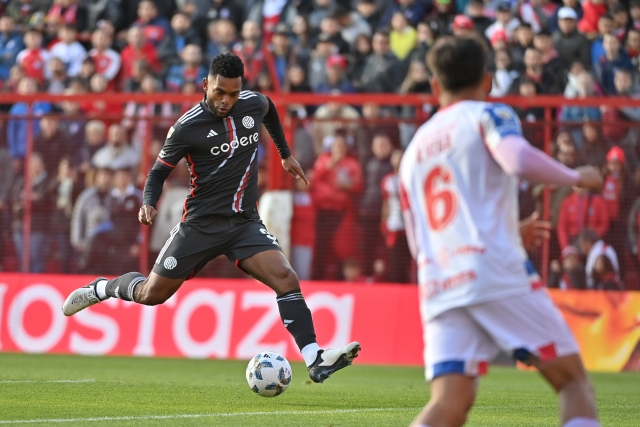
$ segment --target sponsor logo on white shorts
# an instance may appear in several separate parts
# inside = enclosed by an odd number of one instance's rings
[[[171,257],[166,258],[163,265],[167,270],[171,270],[175,268],[177,265],[177,260],[173,256],[169,256]]]

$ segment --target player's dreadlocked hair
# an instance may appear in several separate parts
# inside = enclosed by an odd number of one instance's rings
[[[210,65],[209,74],[211,76],[219,75],[226,78],[235,78],[239,77],[243,78],[244,74],[244,65],[241,59],[236,55],[230,52],[217,55],[212,61]]]

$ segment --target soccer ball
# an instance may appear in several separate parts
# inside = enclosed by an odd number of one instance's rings
[[[253,392],[263,397],[274,397],[283,393],[288,387],[292,378],[292,370],[288,361],[282,356],[276,353],[267,351],[260,353],[250,360],[246,370],[246,378],[249,386]]]

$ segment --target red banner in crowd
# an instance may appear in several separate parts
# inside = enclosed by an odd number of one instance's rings
[[[123,355],[237,359],[248,359],[263,350],[277,351],[293,361],[301,359],[293,340],[282,326],[274,294],[270,289],[252,280],[196,279],[189,281],[165,304],[151,308],[113,298],[68,318],[61,313],[61,305],[70,292],[93,279],[83,276],[0,274],[0,351],[102,355]],[[364,347],[358,362],[379,364],[422,365],[423,340],[418,305],[418,294],[416,286],[351,284],[336,282],[304,282],[303,289],[306,300],[313,314],[319,343],[323,347],[339,347],[355,339]],[[609,371],[640,370],[640,352],[636,351],[640,337],[640,292],[560,291],[554,290],[550,293],[578,339],[587,369]]]

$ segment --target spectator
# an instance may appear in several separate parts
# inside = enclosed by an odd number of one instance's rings
[[[290,38],[290,32],[287,25],[283,23],[279,23],[274,28],[270,48],[270,52],[272,56],[275,69],[275,73],[278,80],[278,86],[282,88],[289,67],[294,61]]]
[[[295,188],[293,194],[293,212],[291,228],[291,261],[293,269],[297,273],[300,280],[311,280],[311,276],[314,256],[314,249],[316,237],[316,211],[311,193],[301,180],[296,180],[294,183]]]
[[[478,33],[484,35],[489,27],[494,21],[486,15],[484,8],[484,2],[481,0],[470,0],[467,7],[467,14],[471,19],[475,29]]]
[[[617,282],[619,282],[619,265],[617,255],[614,249],[603,241],[597,232],[591,229],[587,228],[580,233],[578,240],[578,246],[582,255],[586,257],[585,271],[586,275],[587,289],[604,289],[603,283],[609,282],[611,277],[602,277],[607,274],[613,273]],[[601,257],[607,258],[610,266],[602,265],[602,260],[597,261]],[[615,288],[611,289],[607,286],[607,290],[619,290]],[[601,264],[596,269],[596,262]]]
[[[55,175],[56,179],[52,184],[55,205],[51,217],[50,228],[55,244],[55,258],[61,262],[63,275],[70,273],[72,256],[71,252],[70,233],[70,228],[71,216],[73,208],[73,200],[76,176],[76,172],[67,157],[63,157],[59,164]]]
[[[578,61],[582,63],[585,68],[589,69],[591,66],[590,44],[587,38],[577,30],[576,23],[578,16],[575,10],[566,6],[561,8],[558,13],[558,18],[559,32],[555,33],[553,37],[553,45],[561,59],[563,60],[565,68],[568,69],[574,61]]]
[[[51,56],[60,58],[65,64],[67,73],[70,77],[74,77],[79,73],[82,63],[87,56],[86,50],[82,46],[76,39],[77,37],[77,30],[72,24],[64,24],[58,32],[59,42],[55,43],[50,50]]]
[[[382,17],[383,12],[378,5],[375,0],[357,0],[356,9],[360,16],[362,16],[369,25],[372,31],[379,27],[379,24]]]
[[[337,49],[336,48],[327,35],[321,35],[318,39],[314,50],[312,51],[307,71],[308,82],[311,88],[316,88],[322,84],[326,84],[328,80],[326,63],[329,57],[334,54]],[[364,69],[364,58],[362,67]]]
[[[85,117],[80,114],[80,103],[72,101],[64,100],[59,104],[63,114],[59,121],[60,129],[67,137],[69,146],[72,147],[74,152],[81,147],[84,136],[84,129],[87,123]],[[66,96],[77,95],[78,90],[71,88],[65,90],[63,94]]]
[[[95,168],[108,168],[114,170],[129,168],[133,169],[137,167],[140,159],[140,152],[126,142],[124,128],[118,124],[112,124],[109,128],[107,142],[106,146],[98,150],[92,158],[92,163]]]
[[[553,260],[550,265],[550,270],[548,280],[548,286],[551,288],[558,288],[563,290],[572,289],[586,289],[586,281],[585,268],[580,261],[580,252],[575,246],[569,245],[562,251],[561,260]]]
[[[20,52],[17,57],[16,63],[22,67],[26,76],[34,79],[39,85],[44,86],[45,82],[45,74],[46,66],[50,59],[50,55],[48,51],[42,48],[42,34],[34,30],[28,30],[24,36],[24,41],[25,49]]]
[[[396,0],[394,3],[388,6],[380,22],[375,28],[392,25],[393,15],[398,12],[403,14],[410,25],[414,27],[425,18],[429,8],[428,2],[424,0]]]
[[[35,26],[42,26],[44,14],[48,9],[51,3],[49,0],[11,0],[7,6],[6,12],[6,16],[11,17],[19,28],[24,29]]]
[[[340,30],[341,28],[336,17],[332,15],[330,15],[322,19],[320,27],[320,32],[318,37],[323,35],[327,37],[337,48],[339,53],[343,54],[347,54],[349,52],[350,48],[349,44],[343,39]]]
[[[105,140],[106,128],[103,122],[98,120],[90,120],[85,127],[85,135],[83,143],[77,151],[77,157],[75,162],[78,166],[79,178],[80,182],[85,183],[88,187],[93,177],[91,160],[96,153],[105,146]],[[86,178],[84,174],[88,174]]]
[[[0,93],[17,93],[19,82],[26,76],[22,67],[18,65],[14,65],[9,72],[9,78],[0,85]]]
[[[261,40],[262,34],[261,29],[258,23],[254,21],[245,21],[242,27],[242,42],[236,44],[233,48],[233,53],[239,56],[243,61],[245,69],[243,84],[254,88],[257,84],[258,75],[265,69],[265,60],[261,48]]]
[[[105,101],[98,96],[94,95],[91,101],[87,101],[83,106],[83,110],[87,116],[92,118],[97,117],[104,121],[106,125],[117,122],[122,113],[122,105],[118,103],[110,102]],[[97,94],[106,93],[110,92],[107,79],[100,74],[95,74],[90,81],[90,93]]]
[[[199,48],[203,43],[196,31],[192,26],[191,20],[189,16],[183,13],[176,13],[171,19],[170,29],[162,39],[158,42],[158,55],[164,66],[167,67],[181,63],[181,53],[186,46],[191,45],[197,45]]]
[[[332,0],[315,0],[313,9],[309,16],[309,23],[312,29],[318,29],[320,26],[322,21],[325,17],[330,16],[333,12],[335,8],[335,2]]]
[[[137,151],[141,152],[148,138],[150,128],[153,135],[154,129],[161,129],[165,130],[169,128],[173,122],[174,118],[172,106],[169,102],[160,102],[162,103],[150,102],[138,103],[131,101],[126,104],[122,124],[127,131],[132,131],[131,136],[132,145]],[[141,86],[141,92],[145,94],[153,94],[158,93],[160,84],[153,76],[148,75],[143,78]]]
[[[501,49],[494,52],[495,70],[493,73],[493,82],[492,89],[489,96],[496,97],[501,97],[507,95],[512,84],[519,76],[518,72],[513,70],[510,53],[507,49]]]
[[[490,26],[489,26],[485,32],[486,39],[491,39],[495,32],[501,30],[506,33],[508,41],[512,41],[515,30],[520,26],[520,22],[517,18],[513,16],[511,5],[508,1],[501,1],[497,6],[496,21]]]
[[[115,82],[121,67],[121,58],[119,54],[111,48],[112,40],[108,32],[102,29],[98,29],[93,32],[91,40],[92,48],[88,55],[93,59],[95,67],[95,72],[104,76],[109,83],[108,85],[109,89],[115,89]]]
[[[595,78],[603,89],[605,94],[610,95],[615,93],[614,76],[617,69],[632,69],[633,66],[627,54],[621,48],[620,43],[616,36],[608,34],[603,37],[603,46],[606,53],[598,58],[594,58],[594,62],[593,66]]]
[[[179,92],[186,82],[193,82],[199,85],[208,74],[207,68],[202,65],[203,58],[201,49],[199,45],[190,44],[185,46],[180,55],[182,63],[173,65],[168,69],[167,76],[165,80],[165,85],[167,90],[173,92]],[[146,92],[149,93],[157,92],[158,88],[152,92]],[[151,75],[145,77],[153,78]]]
[[[593,123],[585,122],[582,127],[582,139],[581,143],[582,151],[581,156],[585,164],[592,165],[599,167],[604,167],[605,159],[608,149],[606,143],[602,135],[598,131],[597,127]]]
[[[624,43],[624,49],[631,61],[635,69],[640,63],[639,59],[640,53],[640,30],[634,29],[636,28],[631,28],[628,32],[626,40]]]
[[[561,205],[559,214],[557,231],[560,248],[563,249],[574,242],[577,236],[587,228],[592,229],[601,238],[605,235],[609,227],[609,222],[607,206],[605,202],[600,195],[589,194],[586,190],[574,189],[573,193],[564,199]]]
[[[9,71],[16,63],[17,57],[20,51],[24,50],[24,45],[22,40],[22,36],[19,31],[15,29],[15,23],[13,18],[10,15],[0,16],[0,81],[6,81],[9,77]]]
[[[365,119],[357,129],[356,134],[356,148],[359,161],[362,165],[366,165],[371,159],[373,155],[372,146],[372,141],[376,135],[384,135],[390,140],[393,146],[400,146],[400,135],[398,125],[395,120],[390,120],[390,114],[388,110],[375,103],[367,103],[362,106],[363,119]]]
[[[531,27],[528,23],[523,23],[515,29],[513,44],[510,48],[510,52],[517,71],[524,71],[524,55],[527,48],[533,47],[534,33]]]
[[[597,24],[598,32],[597,36],[591,43],[591,56],[592,60],[596,60],[605,54],[603,43],[603,39],[606,34],[612,34],[613,30],[613,20],[611,16],[607,14],[600,16]]]
[[[519,13],[523,21],[529,24],[536,34],[543,30],[548,31],[550,22],[555,18],[558,7],[558,5],[548,0],[540,0],[536,1],[527,1],[520,5]]]
[[[240,2],[232,0],[214,0],[212,1],[207,1],[209,9],[205,12],[206,19],[211,22],[214,21],[227,20],[233,24],[236,31],[242,27],[245,15],[244,10]]]
[[[631,27],[635,29],[640,31],[640,2],[637,0],[631,0],[629,3],[629,11],[631,23]]]
[[[617,69],[614,78],[614,84],[616,91],[616,96],[637,99],[640,97],[640,93],[638,91],[637,86],[634,85],[633,78],[630,70],[626,69]],[[640,107],[621,107],[620,111],[625,118],[632,121],[640,121]]]
[[[122,15],[119,3],[115,0],[103,0],[97,1],[94,0],[86,2],[88,14],[88,31],[92,33],[101,26],[105,22],[109,22],[116,25],[120,25],[121,15]]]
[[[628,188],[629,184],[625,170],[626,161],[624,151],[618,146],[613,146],[607,154],[604,176],[604,184],[601,194],[607,206],[610,225],[607,236],[605,236],[606,240],[612,243],[617,253],[622,253],[625,247],[623,237],[626,223],[627,212],[630,202],[628,195]]]
[[[110,169],[102,168],[96,171],[93,185],[87,188],[80,193],[73,208],[71,222],[71,226],[70,239],[72,246],[80,256],[79,265],[81,271],[86,271],[88,256],[88,251],[90,243],[98,228],[104,222],[109,220],[109,204],[110,200],[109,195],[111,188],[112,173]]]
[[[327,81],[318,85],[313,91],[317,93],[330,93],[336,89],[342,93],[352,93],[356,90],[346,76],[347,62],[345,57],[339,54],[333,54],[328,58],[326,63],[327,77]]]
[[[620,4],[618,3],[610,6],[610,12],[613,18],[613,33],[618,39],[620,43],[624,42],[627,36],[627,31],[629,27],[629,17],[626,5]]]
[[[349,258],[344,260],[341,271],[343,281],[349,283],[364,283],[371,282],[371,279],[362,273],[361,262],[354,258]]]
[[[576,12],[577,20],[580,20],[583,16],[583,11],[582,6],[579,0],[562,0],[560,8],[556,9],[554,16],[550,19],[548,23],[549,27],[548,30],[552,33],[550,34],[555,34],[558,30],[558,14],[562,6],[572,9]]]
[[[235,26],[231,20],[225,19],[220,19],[220,20],[210,22],[207,28],[208,39],[205,50],[206,63],[210,64],[214,57],[222,53],[230,52],[237,41],[237,31]]]
[[[348,105],[336,101],[325,104],[319,107],[314,114],[314,119],[321,119],[314,122],[313,127],[314,145],[319,156],[327,147],[323,144],[327,144],[326,138],[329,137],[330,140],[339,129],[346,131],[345,138],[353,140],[353,136],[358,128],[358,124],[355,121],[361,117],[356,109]],[[341,94],[335,90],[332,94],[336,96]],[[326,119],[338,119],[335,121]]]
[[[340,33],[342,37],[349,45],[353,45],[357,37],[360,35],[372,36],[372,28],[365,18],[357,12],[351,11],[344,6],[338,5],[334,13],[335,18],[337,19],[338,23],[341,28]]]
[[[410,25],[404,14],[400,12],[397,12],[393,14],[391,22],[390,41],[390,49],[398,59],[402,61],[405,60],[417,45],[417,32],[415,28]]]
[[[514,80],[511,91],[512,93],[517,92],[520,87],[522,82],[526,80],[534,82],[537,94],[554,94],[559,92],[559,85],[557,81],[551,73],[544,69],[544,65],[542,61],[542,55],[540,51],[534,48],[528,48],[525,53],[524,61],[525,69],[523,73],[518,78]]]
[[[30,106],[25,102],[19,102],[13,105],[9,111],[9,117],[7,125],[7,132],[6,137],[10,155],[12,159],[23,159],[26,153],[27,129],[28,124],[31,123],[32,138],[40,134],[40,127],[37,119],[16,118],[23,116],[30,115],[40,116],[51,111],[52,107],[50,103],[36,101]],[[25,76],[19,83],[17,93],[20,95],[32,95],[37,93],[37,84],[35,80]]]
[[[79,0],[54,0],[54,3],[49,10],[45,19],[46,23],[56,28],[65,25],[72,25],[76,29],[78,33],[84,33],[88,28],[88,10],[84,4],[79,4]]]
[[[365,166],[364,173],[364,191],[360,202],[359,221],[362,232],[360,251],[364,275],[371,275],[373,271],[373,263],[378,255],[377,250],[383,245],[382,236],[380,232],[381,217],[383,200],[381,183],[384,177],[393,171],[390,159],[394,147],[392,142],[386,134],[378,134],[373,137],[371,144],[372,156]]]
[[[632,254],[634,255],[634,264],[636,267],[640,265],[640,197],[638,197],[633,204],[630,210],[627,220],[628,242],[630,246]]]
[[[112,271],[135,270],[138,264],[139,246],[138,235],[139,227],[137,213],[142,203],[142,192],[133,185],[133,176],[130,168],[123,168],[115,171],[113,178],[113,186],[109,195],[111,200],[108,202],[110,210],[109,215],[114,228],[108,233],[107,242],[115,255],[114,262],[110,267]],[[104,245],[97,245],[98,253],[104,253]],[[94,239],[92,244],[96,243]]]
[[[427,23],[436,37],[447,35],[451,35],[453,30],[452,26],[455,16],[454,3],[450,0],[435,0],[435,7],[427,18]]]
[[[127,32],[127,39],[128,45],[122,50],[121,55],[122,68],[121,77],[123,79],[131,78],[133,74],[133,66],[135,62],[144,59],[152,72],[159,72],[161,68],[161,64],[159,60],[156,48],[150,43],[145,42],[144,34],[142,29],[138,27],[132,27]],[[145,3],[149,3],[147,0]]]
[[[12,201],[13,224],[12,228],[14,244],[18,255],[21,256],[23,245],[23,216],[26,203],[30,203],[31,215],[29,249],[29,269],[24,263],[24,258],[21,269],[22,272],[43,273],[45,269],[47,239],[51,214],[53,210],[53,196],[42,156],[37,153],[33,153],[29,158],[29,165],[28,172],[30,176],[31,192],[29,201],[25,201],[25,181],[23,176],[18,176],[12,190]]]
[[[133,24],[132,28],[141,28],[143,32],[143,37],[145,42],[150,43],[157,48],[161,41],[168,36],[171,29],[169,22],[164,16],[159,14],[156,4],[151,0],[143,0],[139,2],[137,12],[138,18]]]
[[[47,92],[53,94],[61,94],[65,89],[68,85],[69,81],[67,74],[65,65],[61,59],[57,57],[52,57],[49,61],[47,69],[47,73],[49,76],[47,83]]]
[[[545,30],[542,30],[533,37],[533,46],[541,52],[542,56],[543,67],[547,72],[553,76],[556,82],[558,92],[562,92],[562,88],[564,85],[563,76],[566,71],[563,62],[560,58],[557,51],[553,46],[553,41],[550,33]]]
[[[75,147],[71,146],[67,137],[60,129],[59,122],[56,115],[48,113],[42,116],[40,120],[40,126],[41,132],[33,140],[33,151],[39,153],[42,157],[47,175],[51,178],[56,177],[59,165],[63,157],[73,152]]]
[[[363,72],[355,86],[365,92],[393,92],[397,91],[404,77],[404,70],[402,65],[389,48],[389,34],[383,31],[376,31],[373,37],[372,46],[373,50],[365,62]]]
[[[567,82],[564,91],[564,96],[569,99],[576,98],[579,94],[579,76],[586,70],[582,63],[575,61],[571,66],[567,74],[566,80]]]
[[[522,121],[526,123],[534,123],[543,119],[544,117],[544,110],[539,107],[530,107],[515,107],[514,109]],[[520,77],[513,82],[518,85],[518,94],[524,98],[530,98],[535,97],[538,93],[538,86],[534,80],[523,78]],[[524,125],[523,130],[524,136],[534,145],[540,147],[543,136],[540,127],[535,125],[529,126]]]
[[[325,278],[325,273],[337,262],[333,257],[334,251],[331,246],[332,241],[353,205],[351,200],[362,191],[362,173],[359,163],[353,158],[348,155],[348,142],[345,134],[340,132],[335,134],[334,140],[329,153],[322,154],[318,159],[314,167],[312,188],[313,202],[317,209],[316,224],[316,236],[328,236],[316,240],[312,278],[316,280]]]
[[[562,107],[559,120],[563,122],[571,122],[600,121],[601,117],[600,109],[596,107],[568,106]],[[591,73],[584,71],[579,74],[576,80],[576,89],[578,98],[592,97],[597,95],[595,83]]]
[[[597,26],[598,21],[601,16],[607,13],[607,5],[605,0],[585,0],[582,2],[583,16],[578,25],[579,31],[591,39],[595,37],[598,31]],[[560,13],[559,14],[558,19],[561,20]]]
[[[293,20],[292,26],[292,30],[294,42],[293,44],[294,54],[296,58],[296,62],[306,69],[313,49],[309,25],[307,18],[301,15],[296,15]],[[349,43],[352,45],[355,43]]]
[[[453,36],[463,36],[469,34],[475,31],[475,28],[473,22],[469,17],[465,15],[460,14],[455,16],[452,26]]]
[[[131,93],[134,92],[140,92],[142,80],[147,76],[154,76],[149,66],[149,65],[145,59],[139,59],[133,63],[130,77],[123,80],[123,92]]]

